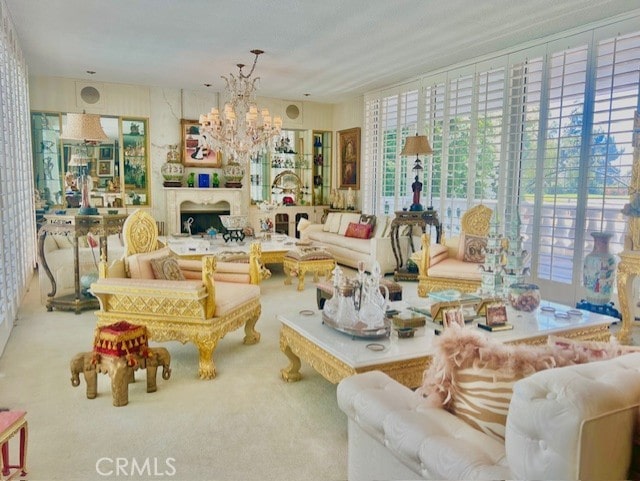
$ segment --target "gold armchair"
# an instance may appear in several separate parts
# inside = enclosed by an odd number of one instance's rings
[[[481,283],[481,273],[479,267],[480,263],[464,259],[465,246],[477,238],[484,238],[488,235],[492,210],[481,204],[470,209],[464,213],[461,219],[461,235],[446,242],[443,235],[440,244],[431,245],[430,234],[423,234],[421,240],[422,248],[411,257],[419,268],[418,285],[418,295],[425,298],[429,292],[450,289],[454,289],[464,292],[473,292],[479,288]]]
[[[91,287],[91,291],[99,300],[100,310],[96,312],[99,326],[123,320],[146,327],[149,339],[160,342],[166,341],[193,342],[199,350],[199,378],[204,379],[215,378],[216,372],[212,356],[217,343],[228,333],[244,325],[244,344],[256,344],[261,337],[254,327],[261,313],[260,288],[257,284],[219,281],[215,279],[217,261],[215,256],[204,256],[201,261],[201,279],[185,279],[178,273],[176,278],[158,279],[145,274],[153,267],[152,261],[170,257],[168,248],[158,249],[158,232],[155,220],[145,211],[137,211],[130,215],[124,225],[125,253],[124,257],[108,266],[104,261],[100,263],[99,278]],[[179,269],[175,260],[174,270],[164,269],[169,273]]]

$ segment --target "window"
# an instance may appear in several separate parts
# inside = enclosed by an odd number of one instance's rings
[[[35,226],[34,205],[32,197],[33,187],[32,165],[30,151],[28,93],[26,64],[15,39],[17,38],[10,19],[0,3],[0,246],[0,286],[0,353],[8,338],[19,303],[27,288],[33,272],[35,256]]]
[[[416,120],[407,114],[407,97],[413,94],[413,87],[368,94],[365,98],[366,118],[380,117],[381,128],[377,146],[365,145],[365,155],[377,148],[382,150],[381,158],[365,157],[365,162],[383,166],[386,177],[372,197],[393,198],[402,202],[408,183],[397,181],[407,174],[397,152],[405,134],[404,125],[415,125],[427,135],[434,151],[425,170],[427,192],[440,215],[448,238],[459,233],[459,217],[472,205],[483,202],[498,210],[506,234],[518,215],[522,223],[521,234],[531,257],[531,280],[541,285],[547,295],[554,300],[579,299],[583,258],[593,248],[590,232],[603,230],[615,233],[610,245],[613,251],[621,251],[626,221],[620,211],[627,201],[633,151],[631,143],[634,113],[637,109],[640,69],[640,34],[637,30],[637,20],[631,19],[534,46],[516,49],[504,56],[431,74],[420,80],[421,107]],[[375,141],[367,130],[364,142]],[[372,212],[380,212],[380,205],[376,205]]]

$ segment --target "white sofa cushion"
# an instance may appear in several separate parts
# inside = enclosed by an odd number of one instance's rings
[[[348,227],[350,223],[359,223],[360,218],[360,214],[350,213],[343,213],[341,216],[339,228],[337,233],[342,236],[344,236]]]
[[[340,226],[340,221],[342,214],[333,212],[328,214],[323,227],[323,231],[333,233],[338,233]]]

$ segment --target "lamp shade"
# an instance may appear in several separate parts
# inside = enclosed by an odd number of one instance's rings
[[[102,128],[100,121],[100,116],[97,114],[87,114],[67,113],[67,122],[60,137],[63,139],[80,141],[90,143],[98,143],[108,141],[109,138]]]
[[[71,167],[84,167],[88,165],[89,161],[89,159],[85,156],[78,154],[72,154],[69,161],[68,166]]]
[[[423,154],[429,154],[433,152],[426,136],[415,135],[407,137],[402,151],[400,155],[405,156]]]

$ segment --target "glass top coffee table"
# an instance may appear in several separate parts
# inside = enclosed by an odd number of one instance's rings
[[[316,309],[279,314],[278,318],[281,324],[280,335],[280,348],[289,360],[289,365],[281,370],[281,376],[285,381],[294,382],[301,379],[300,369],[302,359],[331,383],[335,383],[354,374],[374,370],[382,371],[406,386],[415,388],[421,385],[424,370],[429,366],[433,352],[432,344],[438,330],[443,329],[440,324],[429,322],[411,338],[399,338],[394,334],[387,338],[375,339],[360,339],[337,331],[322,322],[322,311]],[[610,337],[610,325],[618,319],[586,311],[568,318],[555,317],[555,313],[567,313],[571,308],[558,304],[543,301],[542,305],[555,310],[542,311],[539,307],[533,314],[509,310],[509,321],[515,328],[507,331],[489,332],[480,329],[471,323],[466,326],[501,342],[509,343],[544,344],[550,334],[574,339],[598,341],[608,341]],[[405,301],[391,302],[392,308],[402,311],[409,307]]]

